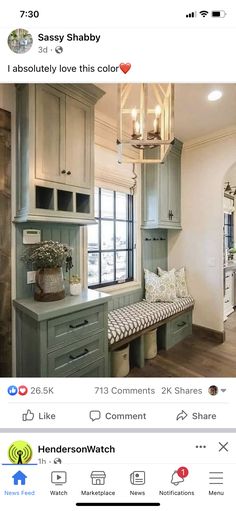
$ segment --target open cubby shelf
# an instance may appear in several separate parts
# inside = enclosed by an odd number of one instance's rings
[[[36,208],[42,209],[53,210],[54,208],[54,189],[52,188],[44,187],[40,186],[36,186]]]
[[[61,211],[73,212],[73,192],[62,190],[57,190],[57,208],[60,212]]]
[[[86,194],[76,193],[76,212],[79,213],[90,213],[90,196]]]
[[[75,193],[75,197],[72,191],[57,189],[55,192],[55,205],[54,202],[54,189],[52,188],[41,186],[36,186],[35,190],[36,200],[36,208],[40,209],[49,210],[54,210],[76,214],[80,213],[85,214],[90,214],[91,203],[90,202],[90,195],[82,193]]]

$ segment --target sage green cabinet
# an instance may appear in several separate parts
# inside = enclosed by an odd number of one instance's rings
[[[22,84],[17,86],[17,204],[15,222],[36,221],[36,220],[69,223],[86,224],[94,221],[94,105],[104,93],[101,89],[91,84],[56,84],[48,85],[44,84],[30,85]]]
[[[17,376],[40,377],[73,377],[96,376],[108,376],[108,342],[107,337],[108,295],[91,290],[84,290],[80,297],[67,297],[63,300],[56,302],[39,303],[31,299],[15,300],[14,304],[16,312],[16,344]]]
[[[181,229],[181,157],[182,143],[176,139],[170,150],[164,163],[158,164],[144,164],[142,167],[142,227],[147,229],[154,228]],[[153,149],[147,153],[153,158]]]

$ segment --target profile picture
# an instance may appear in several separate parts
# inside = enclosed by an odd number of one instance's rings
[[[218,393],[218,387],[214,385],[211,385],[208,390],[209,394],[213,396],[217,395]]]
[[[19,54],[23,54],[27,52],[31,49],[33,43],[33,39],[32,36],[27,30],[19,28],[14,30],[9,34],[8,39],[8,45],[9,47],[14,53]]]

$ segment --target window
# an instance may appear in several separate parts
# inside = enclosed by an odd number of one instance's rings
[[[98,287],[112,285],[122,283],[133,280],[134,253],[133,246],[133,197],[126,193],[100,188],[95,188],[95,217],[98,224],[88,225],[88,287]]]
[[[233,234],[234,230],[234,224],[233,219],[234,215],[232,214],[224,213],[224,247],[225,249],[229,249],[233,247],[234,243],[234,238]]]

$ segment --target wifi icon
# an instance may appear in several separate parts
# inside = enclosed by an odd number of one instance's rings
[[[207,16],[209,12],[205,10],[201,10],[203,11],[200,11],[201,16],[206,17]]]
[[[10,460],[13,464],[28,464],[32,457],[32,449],[30,445],[27,442],[23,441],[16,441],[12,443],[8,450],[8,456]]]

